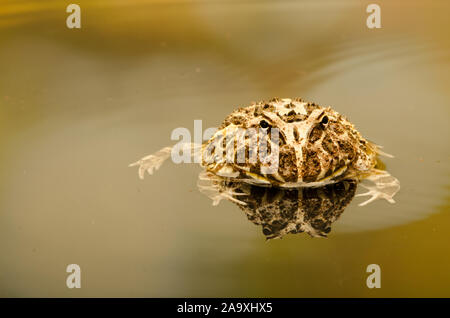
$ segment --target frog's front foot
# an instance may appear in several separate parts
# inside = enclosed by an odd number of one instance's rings
[[[369,190],[364,193],[355,195],[356,197],[367,196],[371,196],[369,199],[359,204],[359,206],[363,206],[368,204],[378,199],[384,199],[391,203],[395,203],[393,198],[400,188],[400,182],[394,177],[387,172],[379,170],[375,170],[373,175],[366,178],[362,181],[361,186]]]
[[[144,157],[136,162],[129,165],[128,167],[139,166],[138,172],[140,179],[143,179],[146,171],[152,176],[153,172],[159,169],[164,161],[170,156],[172,147],[166,147],[151,155]]]

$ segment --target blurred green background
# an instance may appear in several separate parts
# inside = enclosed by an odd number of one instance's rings
[[[0,296],[15,297],[241,297],[450,297],[450,239],[449,142],[450,19],[448,1],[377,1],[381,8],[382,29],[366,28],[366,7],[372,1],[143,1],[77,1],[81,8],[82,29],[67,29],[66,1],[23,1],[3,0],[0,4],[0,262]],[[360,208],[356,197],[326,239],[313,239],[305,235],[291,235],[281,240],[266,242],[259,228],[247,221],[245,215],[231,202],[222,202],[217,208],[196,190],[197,166],[167,163],[153,176],[139,181],[136,171],[126,165],[171,143],[170,134],[175,127],[193,128],[193,119],[203,119],[204,128],[217,126],[235,107],[276,96],[301,98],[330,106],[347,116],[368,139],[385,146],[384,150],[397,157],[385,160],[388,169],[403,184],[394,205],[381,201]],[[82,271],[82,289],[67,289],[65,266],[78,263]],[[366,266],[373,263],[381,265],[381,289],[366,288]]]

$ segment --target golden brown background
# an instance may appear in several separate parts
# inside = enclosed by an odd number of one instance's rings
[[[138,297],[196,296],[377,297],[450,297],[449,134],[450,26],[448,1],[375,1],[381,6],[382,30],[366,28],[366,7],[373,1],[76,1],[82,8],[82,29],[72,31],[65,26],[67,1],[0,1],[0,296],[29,297],[133,296]],[[196,190],[197,166],[167,163],[155,175],[140,182],[135,171],[126,165],[171,143],[170,132],[177,127],[193,128],[193,119],[203,119],[204,128],[217,126],[234,107],[274,96],[299,97],[333,107],[353,121],[365,137],[380,144],[397,158],[384,160],[388,169],[403,184],[394,205],[381,201],[360,208],[356,197],[327,239],[312,239],[304,235],[289,236],[281,240],[265,242],[260,229],[247,221],[243,213],[230,202],[222,202],[217,208]],[[82,289],[66,288],[67,264],[78,263],[82,270]],[[373,290],[366,288],[366,266],[373,263],[381,265],[381,289]]]

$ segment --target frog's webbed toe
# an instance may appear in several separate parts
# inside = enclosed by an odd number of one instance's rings
[[[247,195],[246,193],[236,192],[231,188],[225,187],[221,187],[221,183],[223,182],[223,179],[207,171],[204,171],[199,174],[198,184],[197,185],[200,192],[210,198],[213,202],[214,206],[219,205],[220,201],[224,199],[229,200],[241,205],[246,205],[246,203],[235,198],[239,196]]]
[[[139,166],[138,172],[140,179],[143,179],[146,171],[152,176],[153,172],[159,169],[165,160],[169,158],[171,153],[172,147],[166,147],[153,154],[147,156],[129,165],[128,167]]]
[[[359,204],[359,206],[363,206],[368,204],[378,199],[384,199],[391,203],[395,203],[393,198],[400,188],[400,181],[391,175],[386,171],[378,170],[374,169],[373,174],[367,177],[362,181],[360,185],[368,190],[367,192],[361,194],[357,194],[356,197],[365,196],[370,196],[369,199]]]

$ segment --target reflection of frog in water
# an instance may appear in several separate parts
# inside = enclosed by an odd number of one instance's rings
[[[206,187],[199,185],[202,192],[209,196],[213,193],[217,193],[220,199],[226,198],[235,203],[246,213],[248,219],[256,225],[261,225],[263,233],[267,239],[280,238],[289,233],[293,234],[305,232],[314,237],[326,237],[331,230],[331,226],[339,217],[355,195],[357,184],[356,180],[346,180],[320,187],[305,187],[288,189],[276,187],[263,187],[241,182],[229,181],[204,173],[201,180],[211,183]],[[210,192],[211,188],[216,188],[215,192]]]

